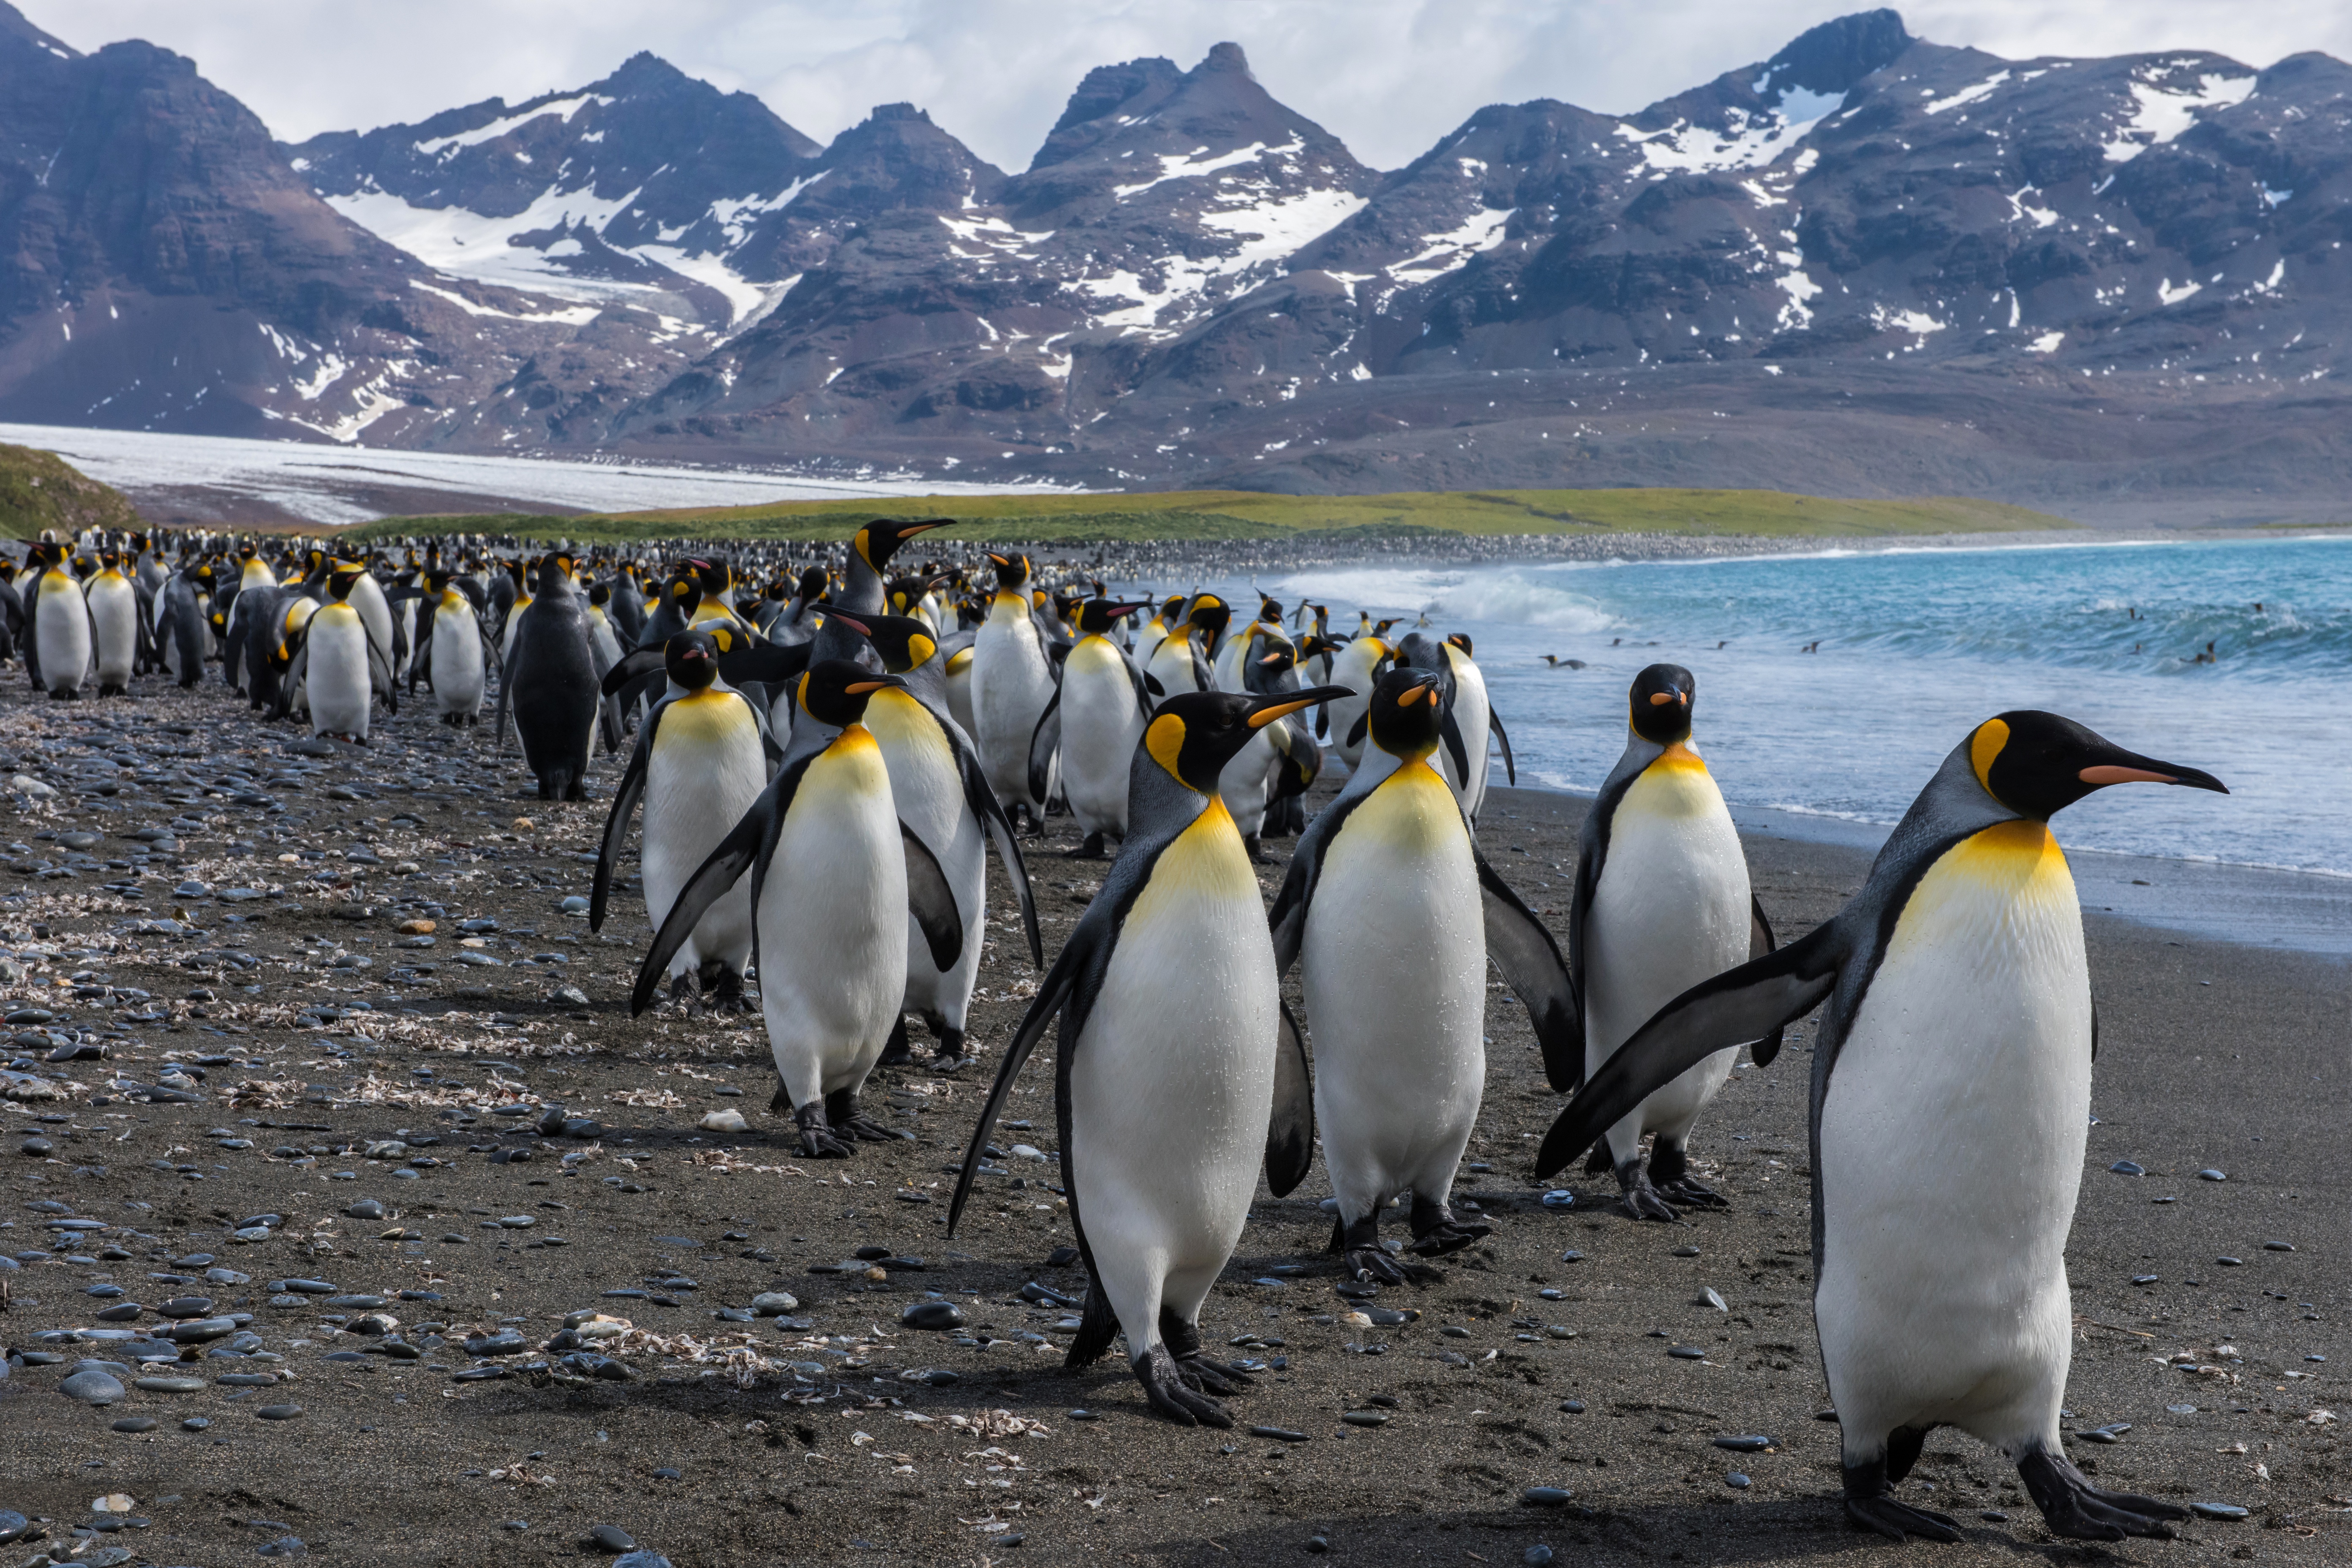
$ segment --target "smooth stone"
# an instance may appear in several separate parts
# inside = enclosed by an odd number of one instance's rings
[[[1344,1424],[1356,1426],[1371,1428],[1384,1426],[1391,1418],[1387,1412],[1377,1410],[1357,1410],[1343,1413],[1341,1419]]]
[[[105,1405],[119,1402],[126,1395],[122,1384],[110,1373],[94,1369],[72,1373],[60,1383],[59,1391],[68,1397],[94,1405]]]
[[[1701,1255],[1701,1248],[1693,1245],[1684,1245],[1672,1249],[1672,1256],[1679,1258],[1695,1258]]]
[[[2236,1505],[2205,1502],[2192,1502],[2189,1505],[2194,1513],[2208,1519],[2229,1521],[2242,1521],[2249,1517],[2250,1511],[2247,1508]]]
[[[1302,1443],[1309,1440],[1307,1434],[1294,1430],[1268,1425],[1252,1426],[1250,1433],[1251,1436],[1289,1443]]]
[[[637,1543],[627,1531],[613,1525],[598,1525],[592,1528],[588,1534],[589,1541],[600,1550],[614,1552],[628,1552],[635,1551]]]
[[[1575,1415],[1580,1415],[1584,1413],[1586,1407],[1582,1401],[1571,1399],[1561,1403],[1559,1408],[1561,1413]]]
[[[272,1421],[281,1421],[299,1417],[304,1414],[302,1405],[289,1404],[265,1405],[255,1413],[259,1419]]]
[[[968,1320],[961,1308],[951,1302],[941,1300],[928,1300],[915,1303],[904,1310],[900,1318],[901,1327],[922,1331],[944,1331],[964,1326]]]
[[[2200,1171],[2196,1173],[2200,1179],[2214,1182],[2222,1182],[2227,1180],[2226,1173],[2217,1169],[2207,1168]]]
[[[1547,1568],[1555,1562],[1555,1556],[1549,1546],[1539,1543],[1528,1548],[1521,1560],[1531,1568]]]
[[[614,1559],[609,1568],[672,1568],[671,1563],[666,1556],[648,1551],[634,1551]]]
[[[143,1391],[172,1394],[189,1394],[202,1391],[208,1385],[203,1378],[177,1375],[152,1375],[135,1379],[133,1386]]]
[[[2146,1173],[2145,1168],[2135,1162],[2121,1159],[2109,1166],[2110,1173],[2129,1176],[2140,1176]]]
[[[155,1418],[148,1416],[125,1417],[112,1424],[111,1429],[118,1433],[137,1434],[153,1430],[159,1425]]]
[[[209,1428],[211,1422],[209,1418],[199,1416],[186,1418],[182,1423],[183,1429],[193,1432],[202,1431]]]
[[[1669,1348],[1668,1353],[1671,1358],[1689,1360],[1704,1360],[1706,1354],[1706,1351],[1698,1347],[1685,1345],[1675,1345]]]
[[[1735,1489],[1748,1489],[1752,1484],[1751,1478],[1743,1473],[1734,1471],[1727,1473],[1725,1478],[1726,1484]]]
[[[770,1291],[755,1296],[750,1303],[751,1310],[761,1316],[782,1316],[795,1311],[799,1305],[797,1299],[786,1291]]]
[[[1521,1501],[1528,1506],[1546,1507],[1562,1507],[1570,1500],[1572,1495],[1567,1489],[1541,1486],[1526,1488],[1521,1494]]]
[[[2293,1252],[2296,1250],[2294,1244],[2288,1241],[2267,1241],[2263,1245],[2265,1250],[2283,1252]]]

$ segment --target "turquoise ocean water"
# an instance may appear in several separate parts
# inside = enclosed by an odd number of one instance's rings
[[[1697,676],[1696,741],[1730,803],[1820,821],[1825,837],[1867,837],[1897,818],[1948,752],[1979,721],[2007,708],[2043,708],[2074,717],[2126,747],[2214,772],[2231,786],[2231,796],[2147,787],[2109,789],[2062,815],[2055,826],[2068,848],[2352,879],[2352,538],[1873,551],[1683,563],[1550,563],[1472,567],[1337,566],[1265,576],[1255,584],[1292,605],[1306,596],[1331,605],[1334,629],[1353,628],[1356,610],[1428,618],[1435,631],[1467,631],[1516,749],[1522,783],[1591,793],[1623,747],[1625,687],[1644,664],[1678,662]],[[1547,668],[1545,653],[1587,661],[1581,671]],[[1212,584],[1252,605],[1248,582]]]

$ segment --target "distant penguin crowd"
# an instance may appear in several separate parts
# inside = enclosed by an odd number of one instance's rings
[[[443,726],[513,736],[543,799],[583,801],[600,754],[610,783],[588,921],[607,923],[633,838],[651,937],[630,1005],[760,1014],[778,1071],[772,1108],[803,1158],[845,1158],[895,1133],[860,1108],[877,1067],[916,1061],[908,1020],[925,1025],[932,1070],[957,1072],[978,1057],[966,1025],[989,927],[987,858],[1002,862],[1036,985],[969,1137],[947,1223],[954,1236],[1011,1089],[1051,1029],[1062,1183],[1089,1284],[1070,1366],[1123,1347],[1150,1407],[1178,1424],[1229,1427],[1251,1374],[1203,1343],[1201,1306],[1234,1252],[1261,1179],[1279,1197],[1302,1185],[1320,1148],[1331,1192],[1330,1256],[1351,1279],[1411,1288],[1491,1232],[1451,1196],[1485,1094],[1490,969],[1527,1011],[1559,1112],[1532,1167],[1539,1180],[1584,1161],[1636,1221],[1732,1205],[1693,1164],[1691,1135],[1743,1048],[1768,1065],[1789,1026],[1817,1009],[1810,1100],[1815,1321],[1843,1439],[1843,1506],[1855,1525],[1892,1539],[1959,1540],[1953,1518],[1895,1495],[1933,1427],[1959,1426],[2008,1458],[2055,1535],[2094,1541],[2172,1534],[2177,1505],[2095,1485],[2060,1445],[2073,1322],[2063,1252],[2084,1152],[2096,1025],[2077,896],[2049,819],[2095,791],[2134,782],[2228,793],[2210,773],[2132,752],[2058,714],[2018,710],[1984,720],[1941,760],[1846,908],[1796,941],[1777,937],[1697,735],[1697,681],[1674,663],[1641,669],[1626,692],[1624,750],[1587,813],[1565,924],[1548,925],[1479,849],[1492,757],[1515,783],[1511,745],[1468,637],[1372,618],[1335,633],[1325,604],[1237,605],[1204,590],[1111,595],[1102,568],[950,543],[951,519],[871,521],[843,543],[545,548],[464,535],[369,548],[192,532],[36,541],[0,581],[0,620],[35,693],[58,701],[121,697],[140,679],[218,680],[265,718],[363,746],[375,714],[421,700]],[[1021,844],[1064,813],[1106,870],[1100,889],[1048,963]],[[1256,870],[1278,839],[1296,841],[1269,910]],[[1328,766],[1346,781],[1310,817],[1307,796]]]

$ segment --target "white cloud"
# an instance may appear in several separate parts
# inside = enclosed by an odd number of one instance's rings
[[[327,130],[406,121],[498,94],[509,101],[587,84],[643,47],[722,88],[754,91],[793,125],[822,142],[857,121],[877,101],[912,100],[989,160],[1024,168],[1080,77],[1092,66],[1157,53],[1189,67],[1222,38],[1240,42],[1270,92],[1340,136],[1364,162],[1389,168],[1411,160],[1482,104],[1549,97],[1622,113],[1770,55],[1802,29],[1862,5],[1862,0],[403,0],[398,5],[360,6],[331,0],[18,0],[34,21],[82,50],[137,36],[187,55],[290,141]],[[2137,0],[2134,5],[2052,5],[2044,0],[1930,0],[1900,7],[1914,35],[2014,58],[2208,48],[2261,68],[2286,54],[2313,48],[2352,58],[2352,10],[2338,0]]]

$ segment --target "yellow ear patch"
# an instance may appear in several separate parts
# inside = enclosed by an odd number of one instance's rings
[[[1164,714],[1155,718],[1148,727],[1144,742],[1149,753],[1169,774],[1181,780],[1180,760],[1186,735],[1186,728],[1181,719],[1174,714]]]
[[[713,627],[710,632],[715,645],[722,654],[731,651],[732,636],[730,628],[721,626]]]
[[[803,710],[807,709],[806,695],[811,679],[809,674],[803,673],[796,686],[796,700]]]
[[[930,638],[919,633],[913,633],[908,637],[908,653],[911,662],[910,668],[918,668],[929,662],[937,651],[937,644]]]
[[[1986,721],[1977,729],[1970,742],[1970,763],[1977,780],[1989,795],[1994,794],[1990,779],[1990,770],[2004,748],[2010,736],[2010,728],[2002,720],[1993,719]]]

